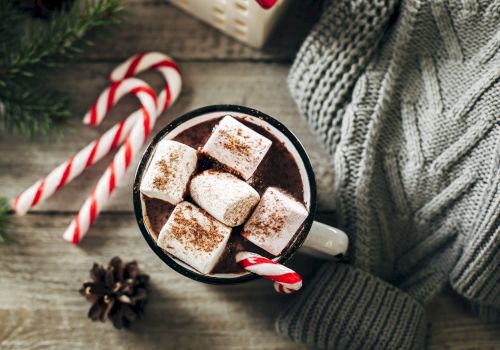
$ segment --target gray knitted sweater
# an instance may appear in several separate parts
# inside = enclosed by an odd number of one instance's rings
[[[423,305],[448,284],[481,316],[491,321],[500,321],[500,1],[466,0],[407,0],[399,3],[395,0],[332,0],[326,4],[323,16],[301,48],[289,76],[289,87],[298,107],[331,155],[335,165],[335,199],[337,203],[339,226],[349,234],[351,244],[346,263],[326,263],[308,288],[291,300],[288,309],[278,318],[276,326],[279,333],[319,348],[338,349],[422,349],[428,342],[428,329]]]

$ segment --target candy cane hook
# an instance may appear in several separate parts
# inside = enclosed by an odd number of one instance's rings
[[[247,271],[254,273],[264,278],[274,281],[274,287],[277,292],[282,293],[291,293],[299,290],[302,286],[302,280],[299,274],[287,267],[267,258],[261,256],[255,253],[245,252],[240,252],[236,254],[236,261],[238,265]]]

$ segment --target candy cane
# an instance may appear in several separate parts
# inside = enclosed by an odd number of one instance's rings
[[[114,158],[112,162],[100,179],[97,185],[63,235],[63,238],[76,244],[80,242],[99,213],[109,200],[111,194],[122,179],[132,160],[139,152],[155,123],[157,116],[173,102],[178,97],[181,87],[181,77],[177,66],[167,55],[156,53],[137,55],[128,60],[113,71],[110,76],[110,80],[125,78],[144,70],[152,68],[159,70],[165,78],[165,85],[158,99],[159,105],[158,110],[154,113],[144,108],[142,118],[136,122],[129,136]]]
[[[155,121],[157,112],[155,108],[151,109],[144,106],[143,111],[143,117],[134,125],[130,134],[123,145],[119,149],[113,160],[106,170],[104,174],[99,180],[91,195],[86,200],[84,204],[63,235],[65,240],[78,244],[87,232],[101,210],[108,202],[110,197],[116,186],[123,178],[133,159],[139,152]]]
[[[158,70],[164,76],[166,84],[165,88],[161,90],[158,96],[158,103],[162,113],[173,101],[176,100],[180,92],[182,84],[179,68],[172,58],[164,54],[156,52],[150,52],[133,56],[113,70],[108,78],[112,81],[118,81],[135,75],[147,70],[152,69]]]
[[[23,215],[30,209],[49,197],[63,186],[71,181],[79,175],[86,169],[93,165],[118,145],[122,143],[141,113],[135,112],[123,121],[111,128],[100,137],[89,144],[71,158],[57,167],[45,177],[39,180],[27,189],[14,198],[11,206],[17,215]],[[107,111],[114,105],[124,96],[129,93],[137,96],[143,104],[147,103],[145,99],[150,99],[156,96],[154,92],[149,85],[138,79],[134,78],[128,79],[114,83],[101,94],[90,110],[86,115],[95,115],[96,111],[102,112],[103,108]],[[106,101],[106,106],[102,108],[103,102],[101,101]],[[105,116],[101,115],[98,119],[101,120]]]
[[[84,117],[84,123],[95,125],[99,124],[114,105],[124,96],[129,93],[136,93],[143,82],[136,79],[126,79],[133,75],[149,69],[156,69],[164,76],[165,84],[158,96],[158,107],[161,113],[176,100],[180,92],[182,84],[178,66],[169,56],[155,52],[151,52],[134,56],[114,69],[110,75],[110,80],[115,83],[101,93]],[[43,201],[101,159],[124,141],[129,134],[132,127],[142,115],[143,110],[139,109],[124,120],[107,131],[99,138],[89,144],[71,158],[57,167],[44,178],[40,180],[13,199],[11,206],[17,215],[24,215],[27,211]]]
[[[113,88],[113,86],[141,72],[151,69],[158,70],[163,76],[165,81],[165,85],[158,95],[158,106],[160,114],[169,107],[169,105],[175,101],[180,93],[182,83],[179,68],[172,58],[164,54],[156,52],[150,52],[133,56],[114,69],[109,76],[110,81],[113,82],[109,88],[104,91],[83,118],[83,123],[91,125],[99,125],[113,105],[109,103],[118,97],[121,98],[120,91]]]
[[[236,254],[236,261],[239,265],[239,266],[248,271],[270,280],[274,281],[274,287],[277,292],[282,293],[291,293],[299,290],[302,286],[302,280],[299,274],[292,270],[270,259],[266,258],[254,253],[246,252],[240,252]]]

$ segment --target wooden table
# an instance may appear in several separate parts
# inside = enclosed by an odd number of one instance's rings
[[[228,287],[200,284],[183,277],[166,267],[147,247],[136,226],[131,204],[131,186],[133,171],[129,172],[126,180],[114,194],[111,202],[80,246],[76,247],[63,241],[60,236],[109,161],[108,157],[26,216],[14,219],[11,234],[18,242],[0,246],[0,349],[301,349],[302,345],[292,343],[276,335],[273,328],[274,319],[284,304],[293,302],[293,298],[276,295],[267,281],[259,281]],[[54,75],[49,83],[59,85],[72,96],[75,115],[80,116],[106,84],[106,74],[120,61],[139,51],[158,50],[174,56],[180,64],[185,78],[182,96],[172,109],[162,116],[155,129],[160,128],[175,117],[189,110],[209,104],[230,103],[251,106],[278,117],[296,133],[314,159],[316,168],[323,162],[322,178],[328,178],[329,170],[324,167],[324,154],[297,111],[288,93],[285,80],[294,55],[318,11],[299,4],[273,37],[267,49],[259,51],[244,46],[161,1],[140,1],[126,4],[130,13],[124,25],[105,38],[96,35],[97,45],[68,68]],[[105,263],[116,254],[126,259],[137,259],[144,270],[151,275],[152,293],[145,317],[129,331],[115,331],[110,324],[93,323],[85,318],[89,306],[78,293],[81,283],[88,278],[88,270],[94,261]],[[78,119],[71,122],[62,140],[58,142],[34,142],[7,135],[1,135],[0,182],[2,196],[12,197],[97,136],[110,125],[138,107],[134,98],[126,98],[111,114],[102,127],[97,130],[81,126]],[[439,296],[427,307],[433,335],[432,349],[500,349],[500,336],[498,326],[481,323],[455,298],[446,293]],[[306,276],[310,276],[319,262],[298,255],[293,264]],[[327,187],[322,186],[321,217],[328,220],[333,216]],[[154,74],[147,74],[143,77],[157,86],[161,80]]]

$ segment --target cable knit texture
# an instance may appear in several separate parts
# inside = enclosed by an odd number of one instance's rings
[[[299,109],[332,157],[335,168],[335,196],[339,225],[348,233],[351,244],[347,258],[349,265],[330,263],[325,265],[304,293],[293,300],[277,322],[277,331],[293,339],[324,349],[424,349],[428,336],[423,306],[447,284],[467,300],[480,317],[490,321],[500,321],[500,2],[477,0],[405,0],[400,3],[388,0],[332,0],[326,4],[323,16],[301,48],[289,76],[289,87]]]

